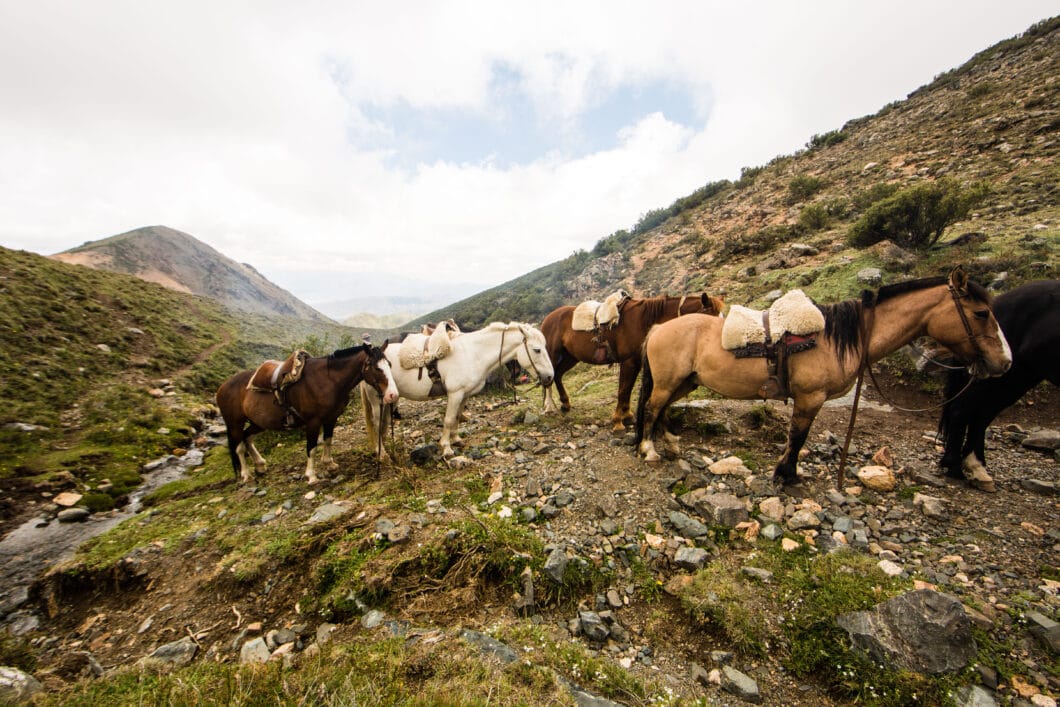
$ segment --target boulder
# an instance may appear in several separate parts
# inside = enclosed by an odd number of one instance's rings
[[[866,611],[853,612],[839,616],[836,623],[850,635],[854,647],[891,668],[907,669],[926,674],[951,673],[961,671],[976,657],[977,647],[971,632],[971,624],[961,603],[952,597],[929,589],[922,589],[903,594]]]
[[[875,466],[865,466],[857,473],[858,479],[868,488],[877,491],[892,491],[896,485],[896,479],[892,470],[886,467],[877,465]]]
[[[15,704],[29,702],[33,696],[43,690],[42,684],[32,676],[14,667],[0,667],[0,703],[7,704]]]
[[[198,646],[192,638],[186,637],[176,641],[160,646],[147,657],[150,662],[156,662],[175,667],[182,667],[191,663],[198,651]]]

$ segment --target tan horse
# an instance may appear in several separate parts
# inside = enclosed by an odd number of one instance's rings
[[[634,423],[630,408],[631,393],[641,366],[641,348],[647,332],[653,325],[692,313],[719,314],[724,304],[721,298],[702,294],[698,296],[663,296],[652,298],[626,300],[621,306],[619,323],[612,329],[603,334],[610,344],[616,360],[607,360],[599,356],[601,348],[593,339],[598,335],[593,332],[573,330],[572,325],[574,306],[559,307],[544,318],[541,328],[548,342],[548,352],[555,370],[554,383],[559,393],[562,412],[568,412],[571,408],[569,396],[562,383],[562,376],[579,362],[602,365],[616,362],[620,364],[617,405],[611,419],[613,431],[623,431],[624,425]],[[544,412],[549,413],[556,412],[551,386],[545,386]]]
[[[309,485],[318,482],[311,454],[323,429],[323,463],[334,466],[331,454],[331,443],[337,420],[347,406],[352,388],[365,380],[389,403],[396,401],[398,394],[388,361],[380,348],[365,345],[339,350],[326,357],[306,358],[301,378],[286,390],[287,407],[281,407],[272,393],[247,389],[254,372],[249,370],[235,374],[220,386],[216,395],[217,404],[226,425],[228,444],[233,467],[243,484],[252,478],[245,457],[246,452],[250,452],[257,474],[265,470],[266,462],[254,445],[252,437],[264,430],[280,430],[304,427],[306,432],[306,475]],[[293,426],[287,423],[291,412],[295,418]]]
[[[860,299],[822,306],[826,329],[818,337],[817,348],[791,356],[789,389],[794,405],[786,450],[773,475],[782,482],[795,481],[797,459],[814,419],[825,401],[842,395],[852,388],[863,360],[871,364],[920,336],[929,335],[964,362],[971,364],[975,376],[995,376],[1004,373],[1012,363],[1010,348],[990,308],[989,294],[980,286],[969,282],[959,266],[948,278],[929,278],[883,287],[876,293],[865,291]],[[692,314],[655,327],[645,341],[642,389],[638,404],[636,433],[640,451],[650,463],[661,459],[654,445],[656,427],[670,405],[701,385],[731,399],[755,399],[768,377],[766,360],[753,358],[738,359],[721,345],[722,318]],[[667,432],[666,437],[676,452],[677,438]]]

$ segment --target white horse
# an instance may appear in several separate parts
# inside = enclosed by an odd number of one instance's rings
[[[545,337],[540,330],[530,324],[493,322],[483,329],[452,337],[448,355],[437,361],[437,369],[444,391],[435,386],[426,369],[403,369],[398,359],[399,346],[392,344],[384,349],[384,354],[390,362],[400,397],[421,401],[447,394],[448,398],[440,444],[444,456],[453,457],[452,443],[459,441],[456,431],[459,418],[467,398],[483,390],[489,373],[515,358],[521,366],[534,372],[542,385],[550,384],[555,373],[548,355]],[[372,387],[361,385],[361,392],[368,438],[384,461],[391,461],[383,445],[383,434],[389,423],[390,406],[380,407],[380,396]],[[423,343],[428,338],[421,334],[412,334],[406,338]],[[381,409],[378,425],[374,414]]]

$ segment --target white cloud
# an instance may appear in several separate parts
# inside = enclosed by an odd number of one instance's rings
[[[267,275],[295,270],[335,272],[335,299],[357,286],[350,272],[390,272],[409,281],[470,281],[490,286],[571,253],[702,185],[800,147],[810,136],[875,110],[1054,11],[1046,2],[846,3],[591,2],[483,3],[464,2],[154,3],[107,1],[89,4],[48,1],[0,3],[0,244],[50,253],[142,225],[161,223],[190,232],[235,259],[252,263]],[[528,110],[564,140],[530,160],[468,162],[440,157],[413,167],[394,167],[407,136],[372,109],[400,107],[502,119],[513,110]],[[623,87],[662,84],[682,87],[703,118],[702,125],[681,125],[655,111],[634,117],[613,136],[595,136],[602,147],[574,150],[581,118]],[[500,104],[493,83],[499,66],[517,78],[525,106]]]

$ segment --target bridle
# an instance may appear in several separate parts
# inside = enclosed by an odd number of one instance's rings
[[[524,327],[520,324],[518,328],[523,337],[522,345],[532,368],[538,381],[535,385],[540,385],[541,375],[529,350],[528,341],[528,335]],[[502,333],[498,355],[498,367],[504,367],[503,355],[504,349],[504,340],[508,329],[507,327],[501,331]],[[513,394],[516,394],[514,386],[513,387]]]
[[[960,397],[975,380],[974,376],[969,376],[969,380],[956,394],[940,403],[921,408],[905,408],[888,399],[875,377],[868,356],[868,345],[874,320],[873,312],[878,293],[873,293],[872,306],[863,320],[868,319],[868,326],[860,326],[861,354],[854,398],[848,428],[840,458],[837,485],[837,489],[842,487],[849,446],[856,418],[865,371],[867,370],[874,386],[882,399],[896,409],[906,412],[923,412],[942,408]],[[984,358],[982,349],[961,304],[962,293],[951,283],[947,283],[947,287],[969,340],[975,352],[976,358],[972,365],[982,362]]]

